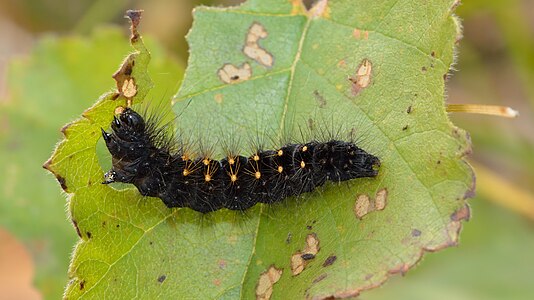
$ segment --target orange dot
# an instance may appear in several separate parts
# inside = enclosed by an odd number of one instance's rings
[[[191,172],[187,169],[184,169],[183,174],[183,176],[188,176],[190,173]]]
[[[283,150],[279,149],[281,150],[278,150],[277,154],[278,156],[282,156],[283,154]]]
[[[283,167],[282,166],[278,166],[277,171],[280,173],[284,172],[283,171]]]
[[[302,152],[306,152],[308,149],[308,147],[307,146],[303,146],[302,148]]]
[[[211,181],[211,176],[209,174],[205,174],[205,181],[207,182]]]
[[[255,177],[256,179],[260,179],[261,178],[261,174],[258,170],[256,173],[255,171]]]
[[[257,154],[253,156],[253,160],[255,161],[259,161],[260,159],[260,158]]]
[[[231,165],[233,165],[235,162],[234,158],[229,158],[228,163]]]
[[[305,164],[306,165],[304,161],[301,161],[300,166],[301,168],[305,168]]]
[[[209,165],[210,161],[208,158],[205,158],[203,161],[204,165]]]
[[[230,177],[231,181],[233,182],[237,181],[237,176],[234,174],[233,173]]]

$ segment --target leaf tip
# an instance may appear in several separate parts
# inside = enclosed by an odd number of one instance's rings
[[[140,36],[137,30],[138,25],[139,26],[143,11],[144,10],[127,10],[125,15],[126,16],[124,17],[129,19],[131,24],[130,31],[131,29],[131,35],[130,40],[132,44],[137,42]]]

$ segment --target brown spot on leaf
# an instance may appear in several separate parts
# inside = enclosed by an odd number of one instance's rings
[[[88,238],[88,239],[92,238],[92,233],[89,231],[87,231],[86,234]]]
[[[411,233],[412,237],[419,237],[421,235],[421,231],[417,229],[413,229]]]
[[[315,255],[310,253],[305,253],[301,255],[302,259],[307,261],[308,260],[314,259],[315,257]]]
[[[126,98],[130,98],[134,97],[137,93],[137,87],[133,78],[131,78],[126,80],[125,80],[123,84],[122,89],[123,94]]]
[[[405,125],[402,129],[402,131],[406,131],[407,130],[409,126],[407,125]]]
[[[314,120],[311,118],[309,118],[307,123],[308,127],[310,130],[314,130],[315,126],[314,128]]]
[[[130,20],[131,24],[130,31],[131,29],[131,34],[130,41],[133,43],[137,42],[140,36],[137,30],[138,25],[139,26],[143,11],[144,10],[127,10],[125,17],[126,17]]]
[[[316,234],[314,233],[310,234],[308,234],[306,238],[306,247],[304,251],[306,253],[310,253],[314,255],[316,255],[320,249],[319,246],[319,241]]]
[[[327,274],[325,273],[323,274],[322,274],[313,280],[312,283],[315,284],[323,280],[327,277]]]
[[[304,4],[302,0],[288,0],[291,2],[292,8],[291,13],[289,14],[294,15],[301,14],[303,10],[307,10],[307,8]]]
[[[223,94],[217,93],[219,94],[215,94],[214,99],[216,103],[221,104],[223,101]]]
[[[470,218],[470,210],[468,205],[466,205],[464,206],[452,214],[450,218],[451,218],[451,220],[456,222],[464,220],[469,220]]]
[[[398,274],[400,273],[403,277],[410,268],[410,265],[405,263],[401,263],[401,264],[395,267],[388,271],[388,273],[393,274]]]
[[[362,39],[367,40],[369,35],[369,32],[367,31],[363,31],[363,32],[359,29],[354,29],[353,32],[353,37],[358,40]]]
[[[292,273],[293,276],[300,274],[305,268],[308,262],[314,259],[320,249],[319,246],[319,241],[315,233],[307,234],[306,241],[306,245],[304,251],[298,251],[292,255],[290,261]]]
[[[314,90],[313,94],[318,104],[319,108],[321,108],[325,107],[326,103],[326,99],[316,90]]]
[[[247,63],[245,63],[238,67],[231,64],[225,64],[219,69],[217,73],[220,80],[227,84],[238,83],[249,79],[252,75],[252,71],[250,65]]]
[[[263,25],[255,21],[249,28],[245,41],[245,45],[243,48],[243,52],[246,56],[267,67],[272,67],[273,63],[273,56],[258,44],[260,39],[265,39],[268,35],[268,33]]]
[[[357,218],[360,219],[364,216],[371,211],[371,204],[369,196],[365,194],[362,194],[357,196],[354,208],[354,212]]]
[[[125,109],[123,106],[119,106],[115,108],[114,113],[115,115],[119,115],[123,113]]]
[[[376,192],[375,199],[371,199],[367,194],[363,194],[357,195],[354,207],[354,213],[358,219],[362,219],[362,217],[373,211],[379,211],[384,209],[387,204],[387,194],[388,196],[387,188],[383,188]]]
[[[383,188],[376,193],[375,202],[375,206],[376,210],[383,210],[385,207],[387,203],[387,197],[388,193],[386,188]]]
[[[79,289],[82,290],[85,288],[85,280],[81,280],[83,281],[80,281],[79,285]]]
[[[364,59],[360,64],[356,70],[356,74],[352,77],[349,77],[349,81],[351,81],[352,85],[352,94],[355,96],[359,94],[364,88],[368,87],[371,82],[372,64],[368,59]]]
[[[412,105],[411,105],[407,108],[406,112],[409,114],[412,112]]]
[[[222,259],[221,258],[218,262],[219,269],[224,270],[226,268],[227,264],[228,263],[224,260]]]
[[[421,70],[424,74],[427,70],[427,69],[424,65],[421,69]]]
[[[304,270],[305,264],[306,261],[302,258],[302,254],[301,252],[297,252],[291,256],[290,263],[292,274],[294,276],[298,275],[299,274]]]
[[[66,192],[68,192],[68,187],[67,187],[65,178],[59,175],[56,175],[56,178],[60,185],[62,189]]]
[[[162,275],[160,276],[159,276],[157,280],[159,283],[163,283],[166,279],[166,275]]]
[[[72,220],[73,225],[75,228],[77,234],[81,239],[82,237],[81,232],[78,226],[78,224],[76,220],[72,219],[71,222]]]
[[[325,267],[332,265],[337,259],[337,256],[333,255],[330,255],[325,261],[322,266]]]
[[[329,14],[330,14],[328,4],[328,0],[317,0],[309,10],[308,15],[313,19],[317,18],[322,17],[328,18]]]
[[[135,55],[130,54],[123,62],[119,68],[112,76],[116,83],[117,89],[121,95],[128,99],[128,104],[131,104],[131,98],[137,94],[137,87],[134,79],[131,75],[133,71],[133,68],[135,64]]]
[[[260,274],[258,282],[256,286],[256,300],[265,300],[270,299],[273,292],[273,287],[275,283],[279,281],[283,271],[282,269],[278,269],[273,265],[271,265],[268,270]]]

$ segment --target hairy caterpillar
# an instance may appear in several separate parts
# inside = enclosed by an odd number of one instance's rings
[[[379,159],[358,147],[354,143],[333,139],[325,142],[313,141],[302,144],[289,143],[275,150],[258,149],[248,157],[232,153],[218,161],[207,155],[193,157],[166,135],[163,129],[150,119],[146,120],[131,108],[126,108],[111,122],[111,134],[102,129],[102,134],[107,147],[112,156],[112,168],[104,175],[105,179],[103,183],[121,182],[134,184],[142,195],[160,198],[167,207],[188,207],[196,211],[205,213],[225,208],[232,210],[245,210],[258,203],[275,203],[291,196],[296,196],[313,190],[328,181],[339,182],[362,177],[375,177],[378,173]]]

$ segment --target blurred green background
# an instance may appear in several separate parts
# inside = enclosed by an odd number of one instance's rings
[[[130,50],[126,22],[122,17],[126,9],[141,8],[145,10],[141,31],[153,56],[150,70],[156,85],[149,98],[171,97],[178,89],[187,57],[187,45],[184,37],[191,25],[191,11],[195,5],[232,5],[241,1],[101,0],[20,0],[1,0],[0,5],[0,173],[0,299],[58,299],[67,280],[66,273],[71,251],[77,239],[76,233],[67,218],[65,197],[54,178],[40,167],[62,137],[59,128],[76,118],[102,94],[114,87],[111,75]],[[464,37],[459,43],[457,64],[447,87],[448,103],[473,103],[511,106],[520,112],[520,118],[512,119],[458,113],[450,116],[453,122],[471,133],[474,153],[469,157],[477,172],[477,196],[471,200],[472,218],[464,227],[459,246],[425,256],[422,263],[403,278],[396,276],[381,288],[360,295],[365,299],[534,299],[534,279],[531,274],[534,269],[534,0],[471,0],[459,6],[456,13],[463,19]]]

